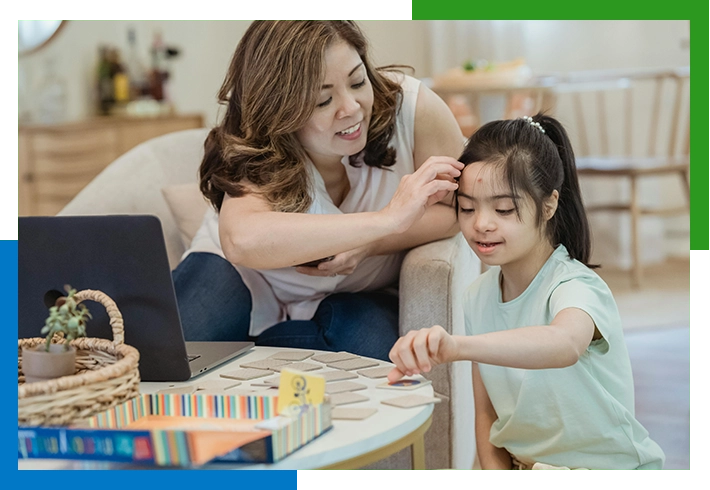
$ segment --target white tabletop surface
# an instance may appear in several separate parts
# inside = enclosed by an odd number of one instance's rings
[[[241,468],[246,469],[312,469],[331,465],[357,457],[381,448],[406,436],[421,426],[433,412],[433,404],[412,408],[399,408],[383,404],[380,401],[410,394],[433,396],[433,387],[429,385],[407,391],[376,388],[376,385],[386,382],[386,378],[371,379],[359,374],[358,379],[347,380],[365,384],[367,389],[354,392],[366,396],[369,400],[340,406],[344,408],[369,407],[378,409],[375,414],[363,420],[333,420],[333,428],[276,464],[238,465],[229,463],[209,464],[202,468],[217,469]],[[206,380],[221,380],[220,374],[238,369],[241,364],[266,358],[281,350],[296,350],[271,347],[255,347],[245,354],[187,382],[143,382],[140,386],[141,393],[154,393],[165,388],[186,386]],[[18,469],[99,468],[116,468],[120,465],[92,462],[74,462],[63,460],[29,460],[18,460]],[[242,381],[240,385],[225,392],[248,389],[252,383],[257,383],[277,377],[278,372],[268,376],[248,381]],[[307,359],[305,361],[324,365],[322,369],[314,371],[308,374],[316,374],[334,370],[321,363]],[[254,394],[264,393],[268,388],[255,388]],[[383,361],[377,361],[380,366],[394,366]],[[139,468],[133,464],[130,468]]]

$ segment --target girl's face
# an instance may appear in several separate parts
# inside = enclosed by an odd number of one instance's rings
[[[537,257],[550,250],[551,246],[544,232],[544,225],[538,226],[536,221],[535,204],[529,196],[518,196],[519,218],[515,210],[514,199],[499,167],[481,162],[476,162],[465,166],[459,181],[458,198],[458,219],[461,230],[469,245],[483,263],[489,266],[508,266],[516,264],[524,264],[526,260]]]
[[[313,114],[304,127],[295,134],[314,163],[325,165],[340,161],[343,156],[356,154],[365,148],[374,99],[372,87],[367,75],[365,66],[356,50],[345,41],[337,41],[325,50],[325,79],[317,100],[317,105]]]

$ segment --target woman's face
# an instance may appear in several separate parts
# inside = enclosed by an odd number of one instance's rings
[[[314,113],[303,128],[296,133],[299,140],[313,162],[317,165],[325,165],[340,161],[343,156],[356,154],[365,148],[374,99],[372,86],[367,76],[366,69],[359,55],[354,48],[344,41],[337,41],[325,50],[325,79],[320,91]]]

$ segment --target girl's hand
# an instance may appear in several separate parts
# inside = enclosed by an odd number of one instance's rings
[[[405,232],[419,219],[423,216],[427,208],[444,198],[448,193],[457,189],[458,185],[455,181],[460,175],[464,165],[453,158],[444,156],[432,156],[425,161],[419,169],[412,174],[403,176],[395,193],[388,205],[381,211],[391,220],[394,232],[399,233]]]
[[[323,277],[338,275],[351,275],[363,259],[369,256],[372,245],[370,244],[348,251],[335,255],[332,260],[320,263],[317,267],[296,267],[296,271],[305,275]]]
[[[389,382],[394,382],[405,376],[410,376],[430,371],[436,365],[457,360],[458,345],[456,339],[449,334],[441,326],[437,325],[430,328],[426,328],[416,331],[411,331],[397,341],[389,353],[389,357],[396,366],[388,375]]]

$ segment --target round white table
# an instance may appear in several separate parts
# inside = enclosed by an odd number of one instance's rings
[[[345,407],[369,407],[378,409],[375,414],[363,420],[333,420],[333,426],[330,430],[275,464],[241,464],[221,463],[207,464],[201,467],[207,469],[356,469],[385,458],[408,446],[412,446],[412,469],[425,469],[424,435],[431,423],[434,404],[411,408],[399,408],[383,404],[381,401],[409,394],[434,396],[433,387],[429,385],[407,391],[376,388],[376,385],[386,382],[386,378],[371,379],[358,374],[359,378],[350,380],[366,385],[367,389],[354,392],[366,396],[369,400],[340,406]],[[153,393],[166,388],[187,386],[208,380],[221,380],[220,374],[236,370],[242,364],[263,359],[283,350],[297,350],[271,347],[255,347],[245,354],[187,382],[143,382],[140,386],[141,393]],[[61,469],[76,468],[97,469],[104,468],[108,469],[127,468],[128,466],[102,462],[81,462],[62,460],[29,460],[18,460],[18,469],[37,469],[44,468]],[[226,392],[247,389],[253,384],[257,384],[280,375],[275,372],[271,375],[248,381],[242,381],[240,385]],[[307,359],[304,361],[320,364],[324,367],[308,374],[316,374],[334,370],[321,363]],[[255,387],[254,395],[269,388]],[[378,360],[379,366],[394,366]],[[129,465],[133,470],[141,467],[136,465]]]

